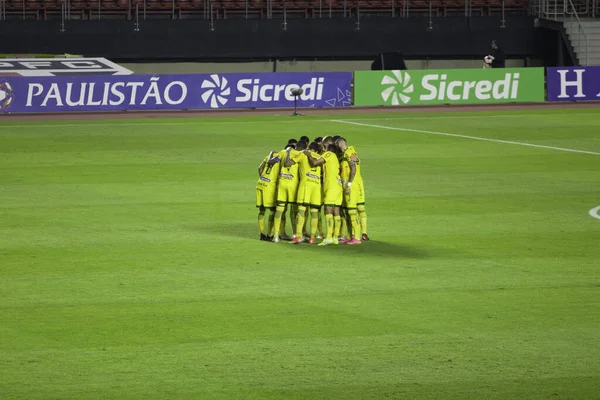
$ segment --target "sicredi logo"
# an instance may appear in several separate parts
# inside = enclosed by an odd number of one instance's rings
[[[14,93],[9,83],[7,82],[0,82],[0,111],[2,111],[8,109],[12,103],[12,102],[14,98]]]
[[[210,78],[203,81],[201,85],[201,89],[207,89],[201,96],[201,97],[205,104],[210,102],[210,108],[219,108],[219,104],[223,107],[229,100],[225,97],[230,95],[231,91],[228,85],[227,79],[216,74],[214,74],[210,76]]]
[[[498,100],[517,99],[519,87],[519,73],[506,73],[502,79],[492,80],[450,80],[447,74],[427,74],[422,77],[419,90],[419,98],[421,102],[446,100],[450,101],[473,100]],[[382,98],[387,104],[394,105],[407,104],[411,102],[412,97],[408,95],[415,91],[408,72],[392,71],[393,76],[386,75],[382,78],[381,85],[386,86],[381,93]]]
[[[303,88],[303,93],[299,98],[304,101],[319,100],[323,100],[323,90],[325,79],[324,77],[314,77],[307,83],[301,85],[296,83],[278,84],[262,83],[260,78],[251,78],[238,80],[236,86],[237,94],[235,98],[235,103],[258,102],[267,103],[272,102],[276,102],[285,99],[291,102],[295,99],[291,93],[291,89],[296,88]],[[203,102],[210,105],[211,108],[219,108],[227,104],[231,95],[231,88],[226,78],[222,77],[217,74],[213,74],[202,82],[201,88],[206,90],[201,95]]]
[[[397,70],[392,71],[392,76],[386,75],[382,78],[381,85],[386,87],[382,90],[381,95],[383,100],[390,103],[392,105],[400,105],[400,102],[406,104],[410,102],[411,97],[406,94],[414,93],[414,87],[411,83],[411,77],[408,73]]]

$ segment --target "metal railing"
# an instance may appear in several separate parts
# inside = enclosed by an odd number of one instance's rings
[[[137,18],[146,19],[149,13],[160,13],[176,19],[186,12],[187,8],[179,8],[176,0],[169,0],[170,8],[155,10],[147,4],[147,0],[129,0],[127,7],[117,10],[107,10],[103,9],[101,0],[97,0],[92,7],[81,10],[77,9],[78,14],[75,18],[85,18],[101,19],[109,15],[116,15],[120,13],[129,20]],[[383,8],[375,10],[378,14],[404,18],[417,14],[424,16],[428,16],[431,21],[441,9],[458,14],[464,13],[465,18],[473,16],[474,8],[473,0],[463,0],[450,6],[435,4],[432,0],[426,1],[425,6],[415,7],[410,0],[390,0],[390,4]],[[320,0],[311,8],[306,10],[307,16],[311,18],[332,18],[334,13],[339,13],[345,18],[355,18],[359,14],[370,13],[364,7],[348,0]],[[259,14],[261,18],[274,19],[274,10],[285,18],[290,11],[286,1],[282,3],[277,3],[272,0],[266,0],[262,9],[257,9],[252,6],[251,0],[245,0],[245,7],[236,11],[238,15],[243,14],[243,18],[249,19]],[[534,0],[535,5],[531,8],[538,8],[542,10],[545,17],[556,17],[560,15],[566,15],[564,4],[566,0]],[[217,18],[217,7],[213,7],[213,0],[204,0],[202,8],[190,10],[192,14],[200,15],[206,20]],[[57,9],[47,10],[51,14],[60,14],[67,20],[71,20],[73,8],[70,0],[64,0]],[[26,1],[22,0],[22,5],[16,11],[13,6],[8,13],[12,15],[22,15],[23,20],[28,15],[35,15],[45,17],[46,13],[36,10],[27,10]],[[578,7],[585,7],[585,12],[591,15],[595,15],[599,0],[576,0]],[[495,7],[490,5],[485,6],[486,10],[494,10],[501,13],[503,27],[505,19],[505,4],[503,0]],[[0,0],[0,20],[5,19],[7,15],[6,8],[8,0]],[[219,10],[219,18],[226,16]],[[476,10],[481,10],[481,6],[477,6]]]
[[[581,16],[595,16],[596,0],[582,0],[578,1],[568,0],[537,0],[532,6],[533,14],[541,18],[565,22],[570,21],[571,26],[577,26],[577,38],[570,37],[571,43],[576,45],[578,52],[578,56],[581,65],[587,65],[589,54],[589,44],[585,30],[581,21]],[[583,55],[583,61],[581,60],[582,44],[584,45],[585,51]]]
[[[570,15],[571,22],[573,25],[574,18],[577,22],[577,45],[578,49],[581,49],[581,37],[583,36],[585,43],[585,62],[581,65],[587,65],[588,58],[589,54],[589,45],[587,37],[579,16],[572,1],[573,0],[565,0],[565,2],[568,2],[567,9],[567,14]]]

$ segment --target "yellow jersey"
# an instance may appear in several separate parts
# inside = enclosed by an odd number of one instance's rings
[[[322,165],[323,175],[323,184],[326,191],[329,187],[333,187],[339,184],[340,180],[340,164],[336,154],[329,151],[325,151],[322,155],[326,162]]]
[[[257,184],[257,188],[272,186],[275,187],[277,183],[279,175],[280,167],[279,163],[272,165],[268,165],[269,156],[266,156],[263,161],[265,164],[262,173],[259,177]]]
[[[346,182],[348,182],[350,175],[350,168],[349,166],[352,156],[356,156],[356,173],[354,178],[355,182],[357,180],[362,181],[360,162],[360,160],[356,151],[353,146],[349,146],[343,154],[341,158],[340,165],[340,170],[341,178]]]
[[[279,185],[290,186],[297,186],[299,181],[298,172],[299,165],[296,163],[289,167],[284,166],[286,155],[286,150],[282,150],[279,154],[280,161],[279,180]],[[295,155],[300,152],[293,149],[290,152],[290,159],[294,160]]]
[[[320,186],[321,182],[321,166],[311,167],[308,157],[303,152],[299,151],[294,156],[293,160],[295,161],[298,166],[298,174],[300,178],[300,183],[307,183]],[[320,158],[320,155],[314,151],[310,151],[311,156],[314,158]]]

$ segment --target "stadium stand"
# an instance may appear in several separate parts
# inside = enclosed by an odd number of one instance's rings
[[[503,9],[506,14],[527,14],[529,10],[529,0],[504,0],[504,6],[502,0],[1,0],[5,2],[6,18],[45,19],[60,18],[62,3],[66,1],[70,19],[131,18],[137,4],[140,18],[209,18],[212,12],[213,18],[222,19],[243,18],[250,19],[281,18],[285,12],[287,18],[307,18],[352,17],[359,13],[363,15],[389,15],[399,17],[406,17],[422,15],[429,15],[436,17],[459,15],[487,16],[500,14]],[[578,12],[591,14],[590,2],[585,0],[574,0]],[[596,5],[595,14],[600,15],[600,0]]]

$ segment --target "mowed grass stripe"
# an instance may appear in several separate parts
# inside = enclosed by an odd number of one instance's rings
[[[0,295],[4,299],[0,308],[0,391],[5,398],[126,399],[175,398],[205,399],[358,398],[593,398],[600,375],[600,357],[596,337],[600,329],[597,267],[600,257],[598,221],[587,214],[600,198],[596,156],[322,122],[313,125],[311,117],[298,119],[253,117],[179,125],[132,125],[99,127],[83,122],[75,127],[0,129]],[[371,241],[360,246],[324,248],[258,242],[254,202],[255,169],[269,151],[279,149],[289,137],[322,136],[341,133],[359,150],[366,183]],[[472,114],[478,118],[443,118],[419,114],[415,120],[386,121],[387,125],[553,145],[596,150],[593,130],[600,122],[596,115],[559,115],[555,113],[519,118],[520,113]],[[381,115],[344,115],[353,120]]]

